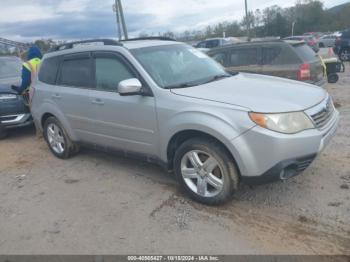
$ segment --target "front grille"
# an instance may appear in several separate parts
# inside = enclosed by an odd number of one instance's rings
[[[0,122],[5,121],[10,121],[16,119],[17,115],[13,116],[6,116],[0,117]]]
[[[331,99],[329,98],[325,107],[324,107],[318,112],[312,115],[311,116],[317,128],[321,128],[327,125],[327,124],[331,119],[333,115],[334,111],[334,107]]]

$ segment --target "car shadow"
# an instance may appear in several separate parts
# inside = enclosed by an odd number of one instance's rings
[[[32,136],[34,137],[36,132],[35,129],[36,128],[32,125],[30,126],[29,126],[18,128],[11,129],[7,130],[7,136],[2,140],[9,140],[7,139],[13,140],[21,138],[32,137]]]

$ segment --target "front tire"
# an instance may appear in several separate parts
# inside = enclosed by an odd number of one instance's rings
[[[44,137],[52,153],[57,157],[61,159],[67,159],[74,155],[74,154],[78,152],[78,146],[73,142],[72,142],[67,133],[60,122],[54,117],[50,117],[45,121],[44,128]]]
[[[175,173],[182,187],[191,198],[201,203],[209,205],[217,205],[222,204],[230,200],[237,189],[239,184],[239,175],[231,157],[225,148],[219,143],[213,139],[199,138],[193,138],[183,143],[176,151],[174,159],[174,165]]]

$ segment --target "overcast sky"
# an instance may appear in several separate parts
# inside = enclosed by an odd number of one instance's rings
[[[1,0],[0,17],[0,37],[23,41],[41,38],[66,39],[76,39],[106,37],[116,37],[117,33],[114,14],[112,10],[113,0]],[[130,34],[136,36],[142,31],[149,34],[168,31],[180,32],[189,29],[201,29],[210,24],[214,24],[221,21],[240,19],[244,14],[244,0],[122,0],[128,28]],[[284,7],[293,5],[295,1],[277,0],[248,0],[249,10],[262,9],[276,4]],[[348,0],[327,0],[323,2],[327,8],[350,1]]]

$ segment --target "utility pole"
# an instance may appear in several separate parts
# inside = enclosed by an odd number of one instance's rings
[[[120,17],[121,20],[124,33],[124,37],[127,41],[128,37],[128,34],[126,25],[124,15],[123,9],[122,5],[121,0],[118,0],[119,3]]]
[[[294,36],[294,31],[296,22],[294,21],[292,24],[292,36]]]
[[[245,0],[245,12],[246,16],[247,30],[247,36],[249,42],[250,40],[250,20],[248,16],[248,7],[247,0]]]
[[[116,18],[118,34],[119,40],[122,40],[124,34],[124,39],[128,40],[128,34],[124,16],[123,8],[122,7],[121,0],[115,0],[115,4],[113,6],[113,10],[116,14]]]
[[[116,0],[115,3],[112,7],[113,8],[113,12],[117,13],[116,14],[117,31],[118,35],[118,39],[119,41],[122,40],[122,30],[120,22],[119,13],[118,8],[119,10],[118,6],[118,2]]]

